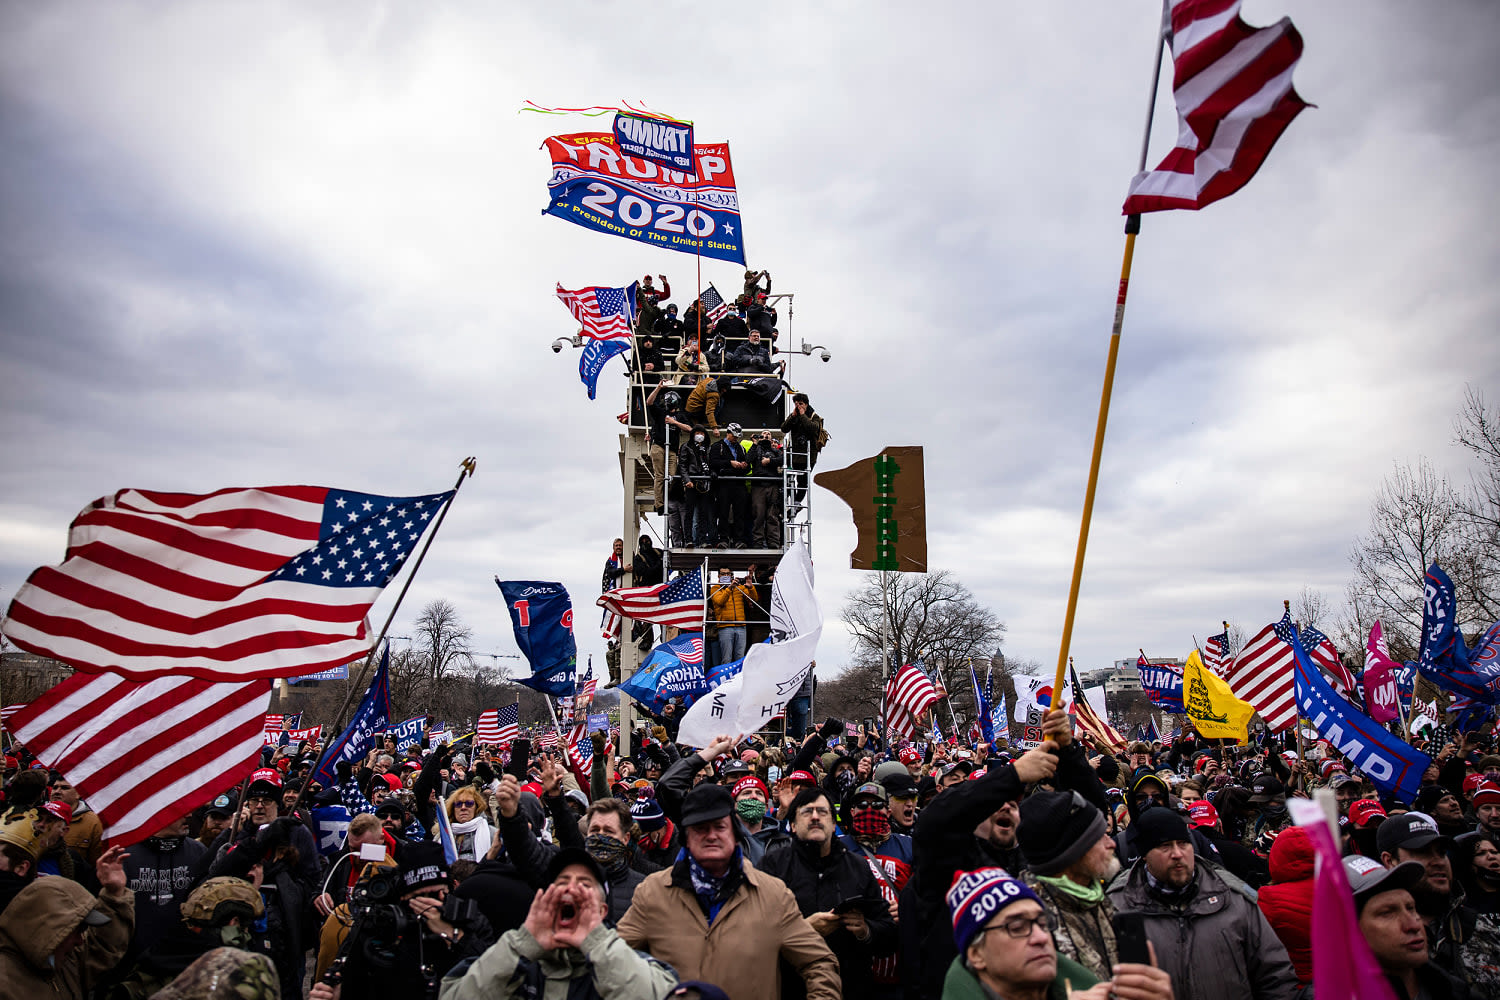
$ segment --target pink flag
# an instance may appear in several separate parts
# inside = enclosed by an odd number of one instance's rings
[[[1363,677],[1365,686],[1366,700],[1371,718],[1382,724],[1400,718],[1398,693],[1395,672],[1399,665],[1390,658],[1383,635],[1381,623],[1377,620],[1371,628],[1367,642],[1367,658]]]
[[[1316,850],[1311,929],[1311,948],[1313,956],[1313,990],[1318,1000],[1395,1000],[1394,992],[1381,970],[1358,925],[1352,894],[1338,848],[1322,808],[1307,799],[1292,799],[1287,802],[1295,821],[1306,831]]]

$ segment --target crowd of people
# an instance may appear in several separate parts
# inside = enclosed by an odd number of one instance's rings
[[[311,774],[319,747],[272,749],[246,781],[132,845],[116,845],[70,783],[14,745],[8,750],[0,842],[0,997],[303,997],[780,998],[887,1000],[1072,997],[1133,1000],[1312,997],[1314,848],[1306,829],[1291,824],[1286,800],[1328,787],[1337,803],[1346,876],[1361,933],[1397,997],[1429,1000],[1500,995],[1500,761],[1479,733],[1444,747],[1413,803],[1386,798],[1330,748],[1303,758],[1275,744],[1229,747],[1185,735],[1170,745],[1134,743],[1116,755],[1084,746],[1063,711],[1050,711],[1038,746],[885,742],[877,732],[832,721],[788,741],[721,737],[699,751],[677,745],[664,724],[628,733],[621,749],[604,733],[590,734],[592,756],[533,746],[398,748],[389,739],[323,786]]]

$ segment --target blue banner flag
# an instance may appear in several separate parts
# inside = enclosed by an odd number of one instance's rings
[[[589,338],[581,353],[579,368],[580,379],[587,388],[589,399],[594,401],[597,391],[597,380],[605,365],[611,358],[626,351],[630,345],[628,340],[620,339],[604,340]]]
[[[1184,714],[1182,668],[1172,663],[1151,663],[1141,654],[1136,664],[1144,692],[1154,706],[1172,713]]]
[[[971,682],[976,703],[976,710],[983,740],[988,743],[993,744],[995,740],[995,730],[990,708],[984,693],[979,686],[973,664],[971,659],[970,664]]]
[[[586,731],[590,733],[595,732],[602,732],[608,734],[610,727],[608,715],[607,713],[588,714]]]
[[[693,171],[677,170],[623,152],[612,133],[579,133],[550,137],[544,142],[552,163],[548,183],[549,203],[543,212],[597,232],[615,235],[661,248],[745,265],[745,256],[735,180],[727,142],[693,145]]]
[[[702,633],[686,633],[656,646],[647,656],[638,670],[618,686],[620,690],[643,705],[654,714],[660,714],[670,698],[682,697],[685,704],[708,690],[703,668],[704,650]]]
[[[1440,688],[1479,703],[1493,705],[1499,700],[1496,689],[1500,676],[1500,664],[1493,653],[1472,660],[1456,621],[1456,598],[1452,581],[1435,562],[1427,571],[1425,580],[1422,641],[1417,666],[1420,673]],[[1482,654],[1489,642],[1481,641],[1480,650]]]
[[[416,716],[396,724],[387,730],[386,735],[396,741],[396,748],[398,752],[407,750],[411,747],[420,745],[425,725],[426,716]]]
[[[532,667],[532,674],[516,682],[540,692],[558,697],[573,694],[576,666],[576,646],[572,628],[573,616],[570,598],[562,584],[554,582],[530,581],[500,581],[497,576],[496,581],[510,613],[517,645]]]
[[[375,733],[384,731],[389,725],[390,710],[388,677],[390,648],[388,641],[376,674],[349,724],[340,736],[329,744],[311,776],[326,788],[336,784],[336,764],[340,761],[356,762],[375,746]]]
[[[614,118],[613,130],[616,143],[623,153],[692,174],[694,168],[692,156],[693,142],[693,125],[687,122],[671,121],[653,117],[618,112]]]
[[[1310,720],[1320,737],[1327,740],[1386,795],[1392,795],[1409,804],[1416,794],[1431,758],[1406,742],[1393,736],[1337,693],[1317,666],[1312,663],[1294,630],[1292,640],[1295,663],[1296,695],[1299,715]]]
[[[312,809],[311,816],[316,826],[317,846],[320,855],[324,857],[333,857],[341,852],[345,844],[348,828],[352,818],[348,808],[341,803],[318,806]]]

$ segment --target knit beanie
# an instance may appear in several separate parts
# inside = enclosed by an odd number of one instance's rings
[[[968,945],[979,931],[1007,906],[1019,900],[1028,898],[1040,904],[1040,900],[1030,888],[1001,868],[989,867],[966,872],[956,872],[946,898],[953,924],[954,941],[959,955],[963,955]]]
[[[666,821],[665,814],[661,806],[654,797],[641,796],[631,807],[631,814],[636,823],[643,832],[652,832],[664,826]]]
[[[1020,806],[1020,821],[1017,833],[1019,845],[1030,869],[1035,875],[1050,876],[1057,875],[1084,856],[1107,832],[1104,813],[1075,793],[1040,791],[1023,800]]]
[[[1130,827],[1136,831],[1136,845],[1142,855],[1163,844],[1179,841],[1192,842],[1187,822],[1183,816],[1172,809],[1164,807],[1153,807],[1143,811]]]

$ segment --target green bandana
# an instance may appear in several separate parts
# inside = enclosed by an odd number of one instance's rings
[[[1072,898],[1089,907],[1098,905],[1104,897],[1104,884],[1097,879],[1085,888],[1066,876],[1053,877],[1036,875],[1037,881],[1052,889]]]

